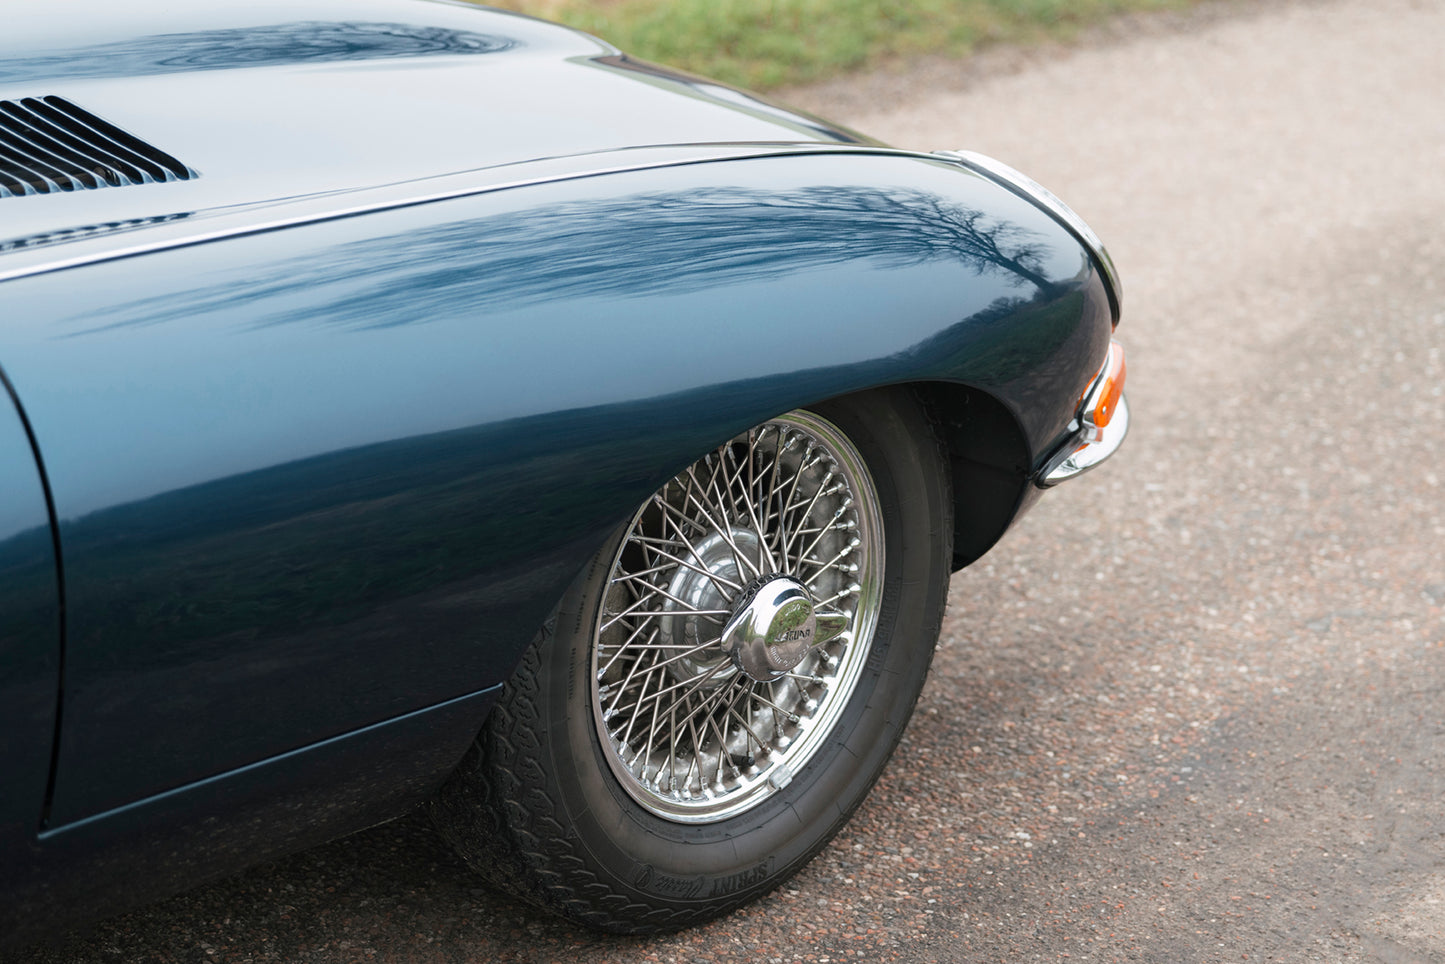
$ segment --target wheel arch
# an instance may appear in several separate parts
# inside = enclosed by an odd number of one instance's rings
[[[1002,401],[982,389],[956,383],[929,381],[911,385],[923,401],[937,431],[952,478],[954,518],[953,549],[954,572],[974,562],[990,549],[1030,502],[1029,468],[1030,452],[1026,434],[1016,417]]]

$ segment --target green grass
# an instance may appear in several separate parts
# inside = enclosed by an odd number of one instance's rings
[[[924,54],[963,55],[989,43],[1026,43],[1070,37],[1082,28],[1122,12],[1182,8],[1198,0],[490,0],[499,5],[553,19],[592,33],[639,57],[707,75],[732,84],[760,90],[819,80],[857,69]]]

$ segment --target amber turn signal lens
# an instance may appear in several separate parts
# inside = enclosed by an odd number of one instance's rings
[[[1113,341],[1110,346],[1101,381],[1096,391],[1097,401],[1087,417],[1095,427],[1102,428],[1108,425],[1116,410],[1124,389],[1126,370],[1124,349],[1119,342]]]

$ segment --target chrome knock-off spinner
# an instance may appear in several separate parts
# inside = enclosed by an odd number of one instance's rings
[[[810,593],[801,582],[785,574],[775,573],[758,579],[743,592],[722,632],[721,647],[737,668],[755,681],[768,682],[782,677],[799,665],[810,650],[839,636],[847,627],[850,618],[844,613],[817,611]]]

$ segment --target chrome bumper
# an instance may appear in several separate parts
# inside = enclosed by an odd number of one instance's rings
[[[1129,406],[1123,393],[1126,371],[1123,347],[1117,342],[1111,342],[1109,352],[1101,369],[1082,397],[1075,420],[1070,425],[1071,435],[1050,457],[1038,471],[1035,480],[1039,487],[1049,487],[1077,476],[1100,464],[1115,453],[1128,433],[1130,418]]]

